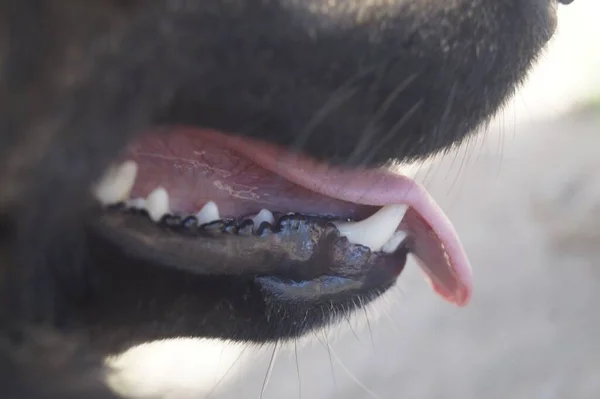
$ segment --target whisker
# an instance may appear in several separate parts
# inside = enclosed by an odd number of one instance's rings
[[[468,154],[470,153],[470,149],[469,142],[467,142],[465,147],[463,151],[456,151],[456,155],[462,152],[462,158],[460,163],[459,168],[451,184],[450,183],[449,191],[450,191],[454,190],[463,171],[465,166],[468,162]]]
[[[354,150],[349,156],[348,163],[353,163],[356,159],[364,150],[373,139],[377,131],[376,126],[384,117],[393,103],[404,90],[415,80],[418,75],[416,74],[411,74],[392,91],[382,103],[375,113],[373,117],[369,122],[361,135],[360,140],[356,145]],[[364,159],[361,163],[365,163]]]
[[[241,359],[245,352],[248,348],[248,346],[245,346],[240,353],[231,365],[230,365],[226,371],[219,379],[215,384],[211,390],[207,393],[206,397],[207,399],[212,395],[233,369]]]
[[[365,69],[350,78],[333,92],[321,108],[313,116],[298,135],[298,137],[290,147],[291,152],[297,152],[302,149],[318,125],[333,111],[339,108],[351,98],[359,91],[359,87],[353,87],[358,81],[375,72],[382,66],[379,64]]]
[[[333,382],[336,392],[339,392],[339,386],[338,386],[332,359],[331,350],[331,348],[327,338],[325,332],[323,332],[323,336],[324,340],[321,339],[316,333],[314,334],[318,341],[324,346],[327,351],[330,365],[330,370],[332,377]]]
[[[361,298],[359,297],[358,299],[360,308],[362,308],[369,333],[371,344],[374,351],[375,351],[375,343],[372,331],[371,324],[369,319],[368,312],[366,306]]]
[[[301,399],[302,395],[302,385],[300,373],[299,362],[297,346],[297,340],[298,339],[294,340],[294,345],[295,359],[297,375],[298,383],[298,397]]]
[[[367,164],[375,155],[379,149],[385,145],[396,136],[398,132],[421,107],[424,103],[424,99],[420,99],[403,115],[401,119],[392,126],[389,132],[384,135],[381,139],[377,140],[376,144],[372,147],[367,155],[363,159],[362,164]]]
[[[362,389],[371,397],[375,399],[381,399],[381,397],[375,393],[375,392],[370,389],[363,383],[345,366],[341,360],[335,353],[332,348],[331,352],[334,357],[336,361],[342,368],[351,379]]]
[[[352,325],[351,320],[349,314],[349,312],[344,312],[344,314],[343,315],[346,320],[349,327],[352,333],[358,342],[359,344],[363,345],[363,344],[355,330]]]
[[[267,385],[270,380],[274,366],[276,356],[278,349],[279,342],[276,342],[273,349],[267,370],[265,374],[265,378],[264,378],[259,399],[263,399],[263,396],[266,390]]]

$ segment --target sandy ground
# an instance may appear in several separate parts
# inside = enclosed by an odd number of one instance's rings
[[[470,307],[458,310],[435,296],[423,282],[419,270],[410,262],[397,288],[374,306],[326,336],[321,334],[293,347],[279,348],[268,373],[273,348],[246,348],[211,342],[178,341],[134,350],[115,364],[125,370],[110,379],[120,389],[142,396],[156,395],[166,399],[217,398],[325,398],[507,399],[600,399],[600,281],[600,183],[596,171],[600,169],[600,107],[567,112],[575,103],[595,97],[600,90],[600,52],[590,52],[590,42],[600,44],[600,28],[592,15],[600,16],[600,2],[581,0],[561,14],[560,34],[527,86],[489,128],[461,150],[418,170],[417,178],[427,186],[456,225],[475,269],[476,291]]]

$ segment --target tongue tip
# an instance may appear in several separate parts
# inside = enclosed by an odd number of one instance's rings
[[[453,299],[452,303],[459,307],[466,307],[469,303],[471,298],[472,290],[470,289],[464,289],[458,292],[457,292]]]
[[[460,286],[456,288],[454,292],[451,292],[445,288],[433,282],[433,287],[435,291],[447,301],[459,307],[466,307],[470,301],[472,294],[473,289],[472,284],[468,283]]]
[[[430,267],[418,257],[415,257],[418,264],[424,272],[424,279],[432,289],[446,301],[459,307],[463,307],[467,306],[471,298],[473,290],[473,283],[472,270],[468,261],[454,263],[453,267],[447,268],[437,268],[435,273]]]

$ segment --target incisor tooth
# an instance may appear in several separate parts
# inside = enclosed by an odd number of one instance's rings
[[[129,196],[135,182],[138,168],[137,163],[133,161],[126,161],[118,166],[110,168],[94,188],[95,197],[100,201],[102,205],[108,205],[120,202],[126,200]]]
[[[360,244],[368,247],[373,251],[379,251],[393,235],[397,229],[408,208],[408,205],[398,204],[396,205],[387,205],[383,207],[374,214],[368,218],[358,222],[334,222],[342,236],[347,237],[350,242],[354,244]]]
[[[148,195],[145,205],[147,211],[152,220],[158,222],[164,215],[169,213],[169,198],[168,193],[163,187],[158,187]]]
[[[218,207],[215,202],[209,200],[203,207],[196,215],[197,220],[199,225],[210,223],[220,219],[219,210],[218,212]]]
[[[274,217],[273,215],[270,211],[266,209],[262,209],[252,220],[253,220],[255,228],[258,228],[263,222],[267,222],[272,225],[274,224]]]

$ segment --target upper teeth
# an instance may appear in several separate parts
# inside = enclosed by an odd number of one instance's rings
[[[108,171],[94,188],[95,195],[102,205],[109,205],[126,200],[129,196],[133,187],[137,173],[138,168],[136,162],[132,161],[127,161],[116,167],[111,167]]]
[[[397,205],[388,205],[383,207],[374,214],[368,218],[358,222],[334,222],[342,236],[347,237],[350,242],[354,244],[360,244],[368,247],[373,251],[379,251],[393,238],[396,231],[408,208],[408,205],[399,204]],[[388,251],[393,252],[402,241],[404,237],[400,241],[394,240],[397,241],[395,248],[390,251],[394,244],[385,247]]]

